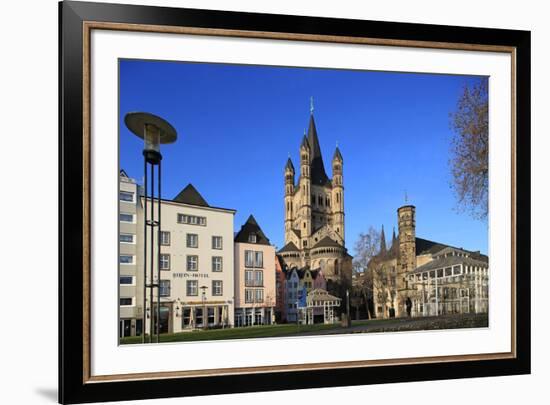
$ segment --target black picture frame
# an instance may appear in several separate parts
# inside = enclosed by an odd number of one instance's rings
[[[60,2],[59,7],[59,181],[60,185],[59,226],[59,403],[74,403],[204,395],[341,386],[523,374],[530,373],[531,344],[530,283],[530,221],[531,217],[530,132],[530,31],[524,31],[310,17],[111,4],[76,2]],[[362,367],[225,375],[185,378],[180,377],[87,383],[84,372],[85,330],[84,278],[82,269],[85,233],[83,218],[85,212],[83,191],[86,186],[83,160],[84,146],[82,134],[84,125],[83,26],[86,21],[266,32],[449,43],[472,44],[513,47],[516,51],[516,103],[515,130],[517,135],[515,152],[516,170],[515,250],[516,274],[515,327],[516,349],[514,358]]]

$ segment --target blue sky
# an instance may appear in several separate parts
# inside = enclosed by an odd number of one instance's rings
[[[124,114],[133,111],[147,111],[163,117],[175,127],[178,133],[177,143],[163,146],[163,198],[172,198],[190,182],[194,185],[210,205],[236,209],[235,231],[253,214],[268,237],[279,249],[284,243],[284,167],[289,153],[298,171],[298,155],[300,142],[309,120],[310,96],[314,97],[315,119],[326,170],[331,177],[331,160],[337,142],[343,155],[346,223],[346,244],[351,254],[359,233],[366,232],[371,225],[379,228],[384,225],[388,240],[396,223],[396,209],[405,202],[405,191],[417,211],[417,236],[471,250],[487,251],[488,240],[487,223],[472,219],[465,213],[457,213],[455,199],[450,186],[449,147],[452,134],[449,124],[449,113],[454,109],[464,85],[476,84],[478,77],[424,74],[169,62],[120,60],[120,167],[140,182],[143,176],[142,141],[129,132],[123,122]]]

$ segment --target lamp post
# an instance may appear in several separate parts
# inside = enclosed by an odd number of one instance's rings
[[[206,291],[208,287],[204,285],[199,288],[202,290],[202,294],[203,314],[203,329],[208,329],[208,315],[206,309]]]
[[[156,321],[156,341],[159,342],[160,328],[160,250],[161,242],[160,238],[161,224],[161,164],[162,156],[160,152],[160,145],[176,142],[177,136],[176,130],[167,121],[150,113],[138,112],[127,113],[124,119],[127,128],[135,135],[144,140],[143,154],[144,158],[144,243],[143,272],[144,280],[143,297],[144,307],[146,307],[147,297],[147,289],[149,289],[149,306],[151,315],[149,341],[153,342],[154,329],[153,321]],[[156,320],[154,314],[153,299],[155,287],[157,291],[157,297]],[[143,322],[144,330],[141,342],[145,343],[146,318],[144,314]],[[155,166],[158,166],[157,176],[157,187],[155,191]],[[151,182],[149,195],[148,180],[148,169],[150,169]],[[157,266],[157,281],[154,283],[154,272],[155,262]],[[151,242],[149,247],[147,244],[147,234],[149,230]],[[150,264],[150,276],[148,281],[148,249]],[[156,254],[154,244],[155,232],[157,239],[157,245]],[[155,197],[157,208],[157,218],[155,221]],[[148,220],[148,198],[151,202]]]

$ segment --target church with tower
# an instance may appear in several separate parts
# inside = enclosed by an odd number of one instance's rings
[[[298,179],[295,167],[289,156],[284,171],[284,209],[285,245],[277,254],[287,268],[321,270],[327,280],[340,283],[351,281],[352,257],[348,254],[345,244],[344,180],[343,175],[344,159],[337,145],[331,161],[332,179],[326,173],[314,117],[312,104],[310,113],[308,130],[303,136],[300,146],[300,157]]]

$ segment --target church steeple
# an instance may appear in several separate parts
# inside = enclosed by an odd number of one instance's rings
[[[384,226],[382,224],[382,227],[380,237],[380,253],[384,253],[387,251],[386,244],[385,234],[384,230]]]
[[[328,181],[328,176],[326,175],[318,137],[314,118],[313,111],[311,112],[310,118],[307,138],[310,149],[311,177],[311,181],[313,185],[325,185]]]

